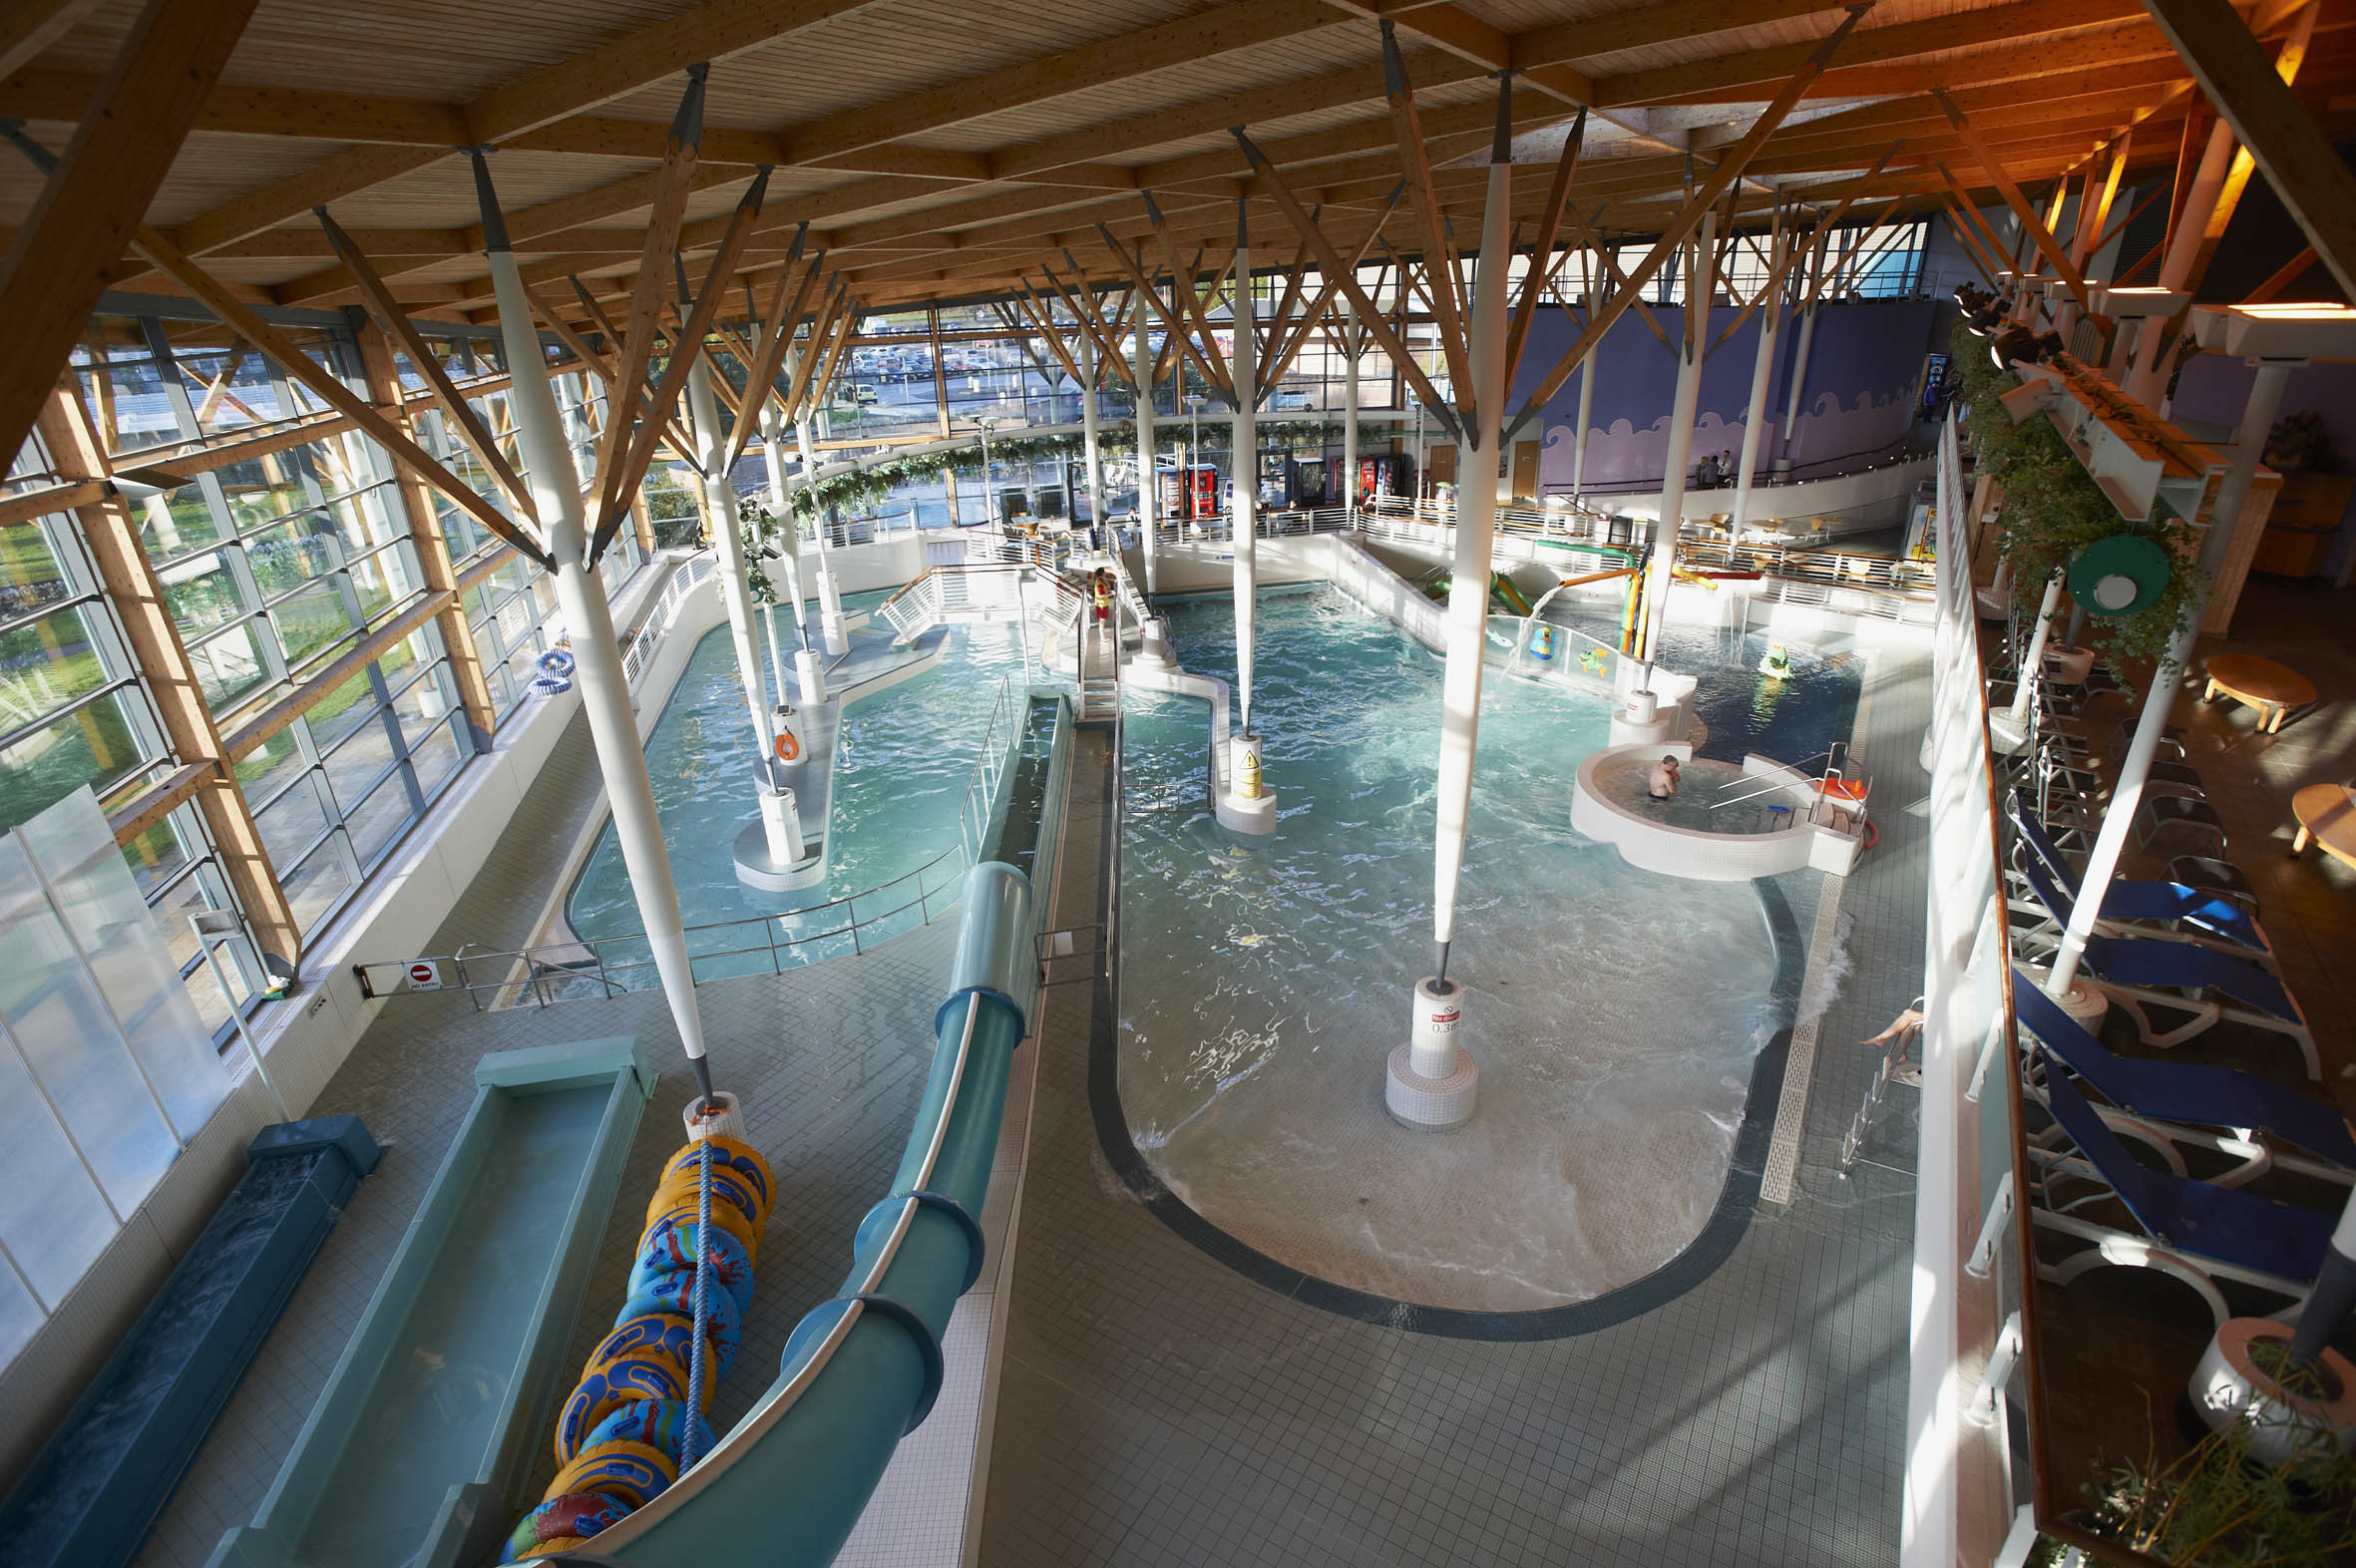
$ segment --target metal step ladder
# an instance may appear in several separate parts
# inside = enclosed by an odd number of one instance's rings
[[[1078,717],[1081,722],[1114,722],[1119,718],[1118,634],[1109,625],[1094,621],[1091,616],[1086,622],[1081,641]]]

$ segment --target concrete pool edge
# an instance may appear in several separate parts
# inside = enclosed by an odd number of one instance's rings
[[[1117,767],[1098,856],[1100,954],[1090,1009],[1087,1096],[1096,1142],[1112,1172],[1130,1196],[1179,1237],[1251,1282],[1317,1309],[1361,1322],[1438,1337],[1502,1343],[1553,1340],[1598,1332],[1657,1310],[1699,1286],[1731,1258],[1759,1207],[1807,957],[1798,925],[1783,890],[1766,878],[1753,880],[1775,966],[1764,1005],[1776,1026],[1756,1055],[1727,1172],[1707,1222],[1676,1256],[1635,1281],[1582,1302],[1512,1312],[1436,1307],[1385,1297],[1327,1281],[1263,1253],[1198,1213],[1169,1190],[1134,1143],[1120,1099],[1116,997],[1121,963],[1119,938],[1102,919],[1117,899],[1121,806]]]

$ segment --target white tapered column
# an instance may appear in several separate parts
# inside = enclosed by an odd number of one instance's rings
[[[1574,501],[1582,500],[1584,491],[1584,475],[1592,417],[1597,365],[1596,349],[1590,348],[1579,369],[1580,381],[1573,452],[1573,477],[1572,492]],[[1591,289],[1586,296],[1582,330],[1587,319],[1592,319],[1595,303],[1594,293]]]
[[[1706,333],[1713,284],[1716,217],[1714,211],[1706,213],[1694,241],[1701,259],[1699,298],[1687,300],[1685,329],[1680,347],[1680,365],[1670,415],[1664,480],[1645,588],[1644,619],[1639,646],[1640,658],[1652,660],[1673,572],[1698,404],[1703,338]]]
[[[1778,455],[1773,466],[1776,475],[1786,474],[1792,467],[1796,425],[1805,383],[1818,305],[1817,301],[1811,300],[1801,314],[1780,434]],[[1828,236],[1819,235],[1815,241],[1815,253],[1812,259],[1812,270],[1820,275],[1825,262],[1825,249]]]
[[[565,433],[522,279],[503,231],[492,231],[489,257],[505,355],[513,373],[510,398],[521,454],[551,554],[556,591],[576,662],[575,673],[640,922],[683,1049],[709,1090],[705,1050],[676,891],[602,580],[586,559],[589,541],[577,468]],[[496,224],[498,210],[478,154],[477,175],[484,180],[486,227]]]
[[[1150,606],[1157,589],[1158,487],[1154,396],[1153,353],[1145,326],[1146,314],[1141,304],[1138,310],[1133,342],[1133,368],[1136,385],[1136,410],[1135,419],[1139,481],[1139,514],[1142,534],[1141,545],[1147,601]]]
[[[1085,479],[1090,508],[1091,529],[1097,531],[1100,539],[1109,540],[1103,511],[1097,397],[1098,364],[1092,336],[1084,329],[1080,335],[1081,398]]]
[[[714,542],[716,576],[750,719],[753,791],[760,818],[758,871],[774,873],[805,858],[794,794],[774,772],[775,720],[763,673],[749,575],[752,569],[745,556],[733,489],[725,471],[725,445],[708,360],[698,354],[690,369],[687,387],[688,410],[697,449],[698,483],[707,530]],[[739,861],[746,861],[753,846],[740,840],[735,850]],[[785,701],[781,679],[777,702]]]
[[[816,498],[816,461],[807,416],[794,422],[804,487],[813,497],[812,513],[817,557],[816,586],[819,604],[822,647],[830,657],[838,657],[848,651],[848,641],[839,592],[831,566],[831,547],[827,520]],[[789,350],[786,358],[790,369],[803,350]],[[815,343],[806,351],[816,352]],[[824,389],[813,389],[814,397]]]
[[[1459,1040],[1465,987],[1447,975],[1468,831],[1484,663],[1499,455],[1503,431],[1505,334],[1510,246],[1510,78],[1501,87],[1467,340],[1473,409],[1462,435],[1452,573],[1447,606],[1442,715],[1435,798],[1434,918],[1435,972],[1414,987],[1411,1037],[1386,1059],[1385,1105],[1395,1119],[1417,1130],[1444,1131],[1467,1123],[1475,1110],[1479,1068]]]
[[[1991,738],[1998,751],[2017,754],[2025,745],[2032,728],[2030,716],[2042,670],[2042,660],[2065,581],[2062,572],[2055,572],[2047,582],[2030,641],[2016,668],[2016,693],[2007,711],[1990,717]]]
[[[790,599],[798,637],[805,647],[809,644],[801,575],[799,527],[785,478],[783,424],[774,399],[765,400],[761,416],[771,513],[779,520],[782,534],[780,545],[787,581],[786,596]]]
[[[2080,895],[2065,930],[2063,944],[2043,988],[2060,1000],[2071,992],[2088,941],[2121,857],[2206,606],[2209,586],[2231,551],[2233,535],[2294,362],[2260,360],[2237,433],[2236,458],[2219,485],[2198,555],[2197,577],[2173,637],[2155,671],[2127,754],[2122,757],[2104,820],[2083,872]]]
[[[1739,458],[1735,497],[1729,532],[1730,542],[1740,540],[1742,528],[1751,520],[1749,508],[1764,431],[1771,418],[1767,401],[1778,328],[1783,279],[1777,278],[1772,293],[1760,312],[1759,342]],[[1780,265],[1789,236],[1782,236],[1770,257],[1770,275]]]
[[[1233,569],[1233,589],[1236,629],[1238,724],[1245,735],[1251,734],[1254,675],[1254,619],[1256,583],[1257,438],[1256,433],[1256,325],[1248,240],[1243,203],[1238,199],[1238,237],[1234,261],[1233,351],[1228,365],[1236,396],[1231,422]]]
[[[1360,503],[1358,488],[1360,403],[1359,370],[1361,331],[1355,316],[1355,306],[1345,297],[1340,302],[1343,347],[1346,361],[1344,392],[1343,481],[1341,501],[1347,514],[1354,517]]]

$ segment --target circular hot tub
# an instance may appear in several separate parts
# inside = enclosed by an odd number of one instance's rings
[[[1591,839],[1614,845],[1629,863],[1645,870],[1697,880],[1744,880],[1809,868],[1845,875],[1858,853],[1863,822],[1820,809],[1816,781],[1761,754],[1749,754],[1741,765],[1693,756],[1683,743],[1648,742],[1600,749],[1583,761],[1575,780],[1571,825]],[[1665,755],[1679,758],[1682,774],[1678,792],[1665,801],[1650,798],[1651,773]]]

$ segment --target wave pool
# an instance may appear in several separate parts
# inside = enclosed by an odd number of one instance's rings
[[[1282,814],[1275,835],[1246,840],[1216,828],[1204,802],[1200,703],[1127,691],[1117,1091],[1130,1137],[1161,1183],[1206,1221],[1279,1262],[1331,1283],[1417,1306],[1520,1312],[1591,1300],[1662,1268],[1699,1236],[1724,1186],[1757,1052],[1782,1020],[1769,996],[1776,969],[1759,896],[1750,885],[1688,882],[1641,873],[1567,825],[1576,767],[1607,735],[1602,693],[1500,678],[1491,662],[1451,973],[1469,986],[1464,1040],[1482,1064],[1481,1106],[1469,1127],[1443,1136],[1407,1131],[1382,1107],[1383,1057],[1406,1036],[1409,986],[1431,967],[1432,829],[1441,660],[1335,589],[1265,595],[1259,611],[1255,719]],[[1186,668],[1233,678],[1233,608],[1222,595],[1170,603],[1168,625]]]

